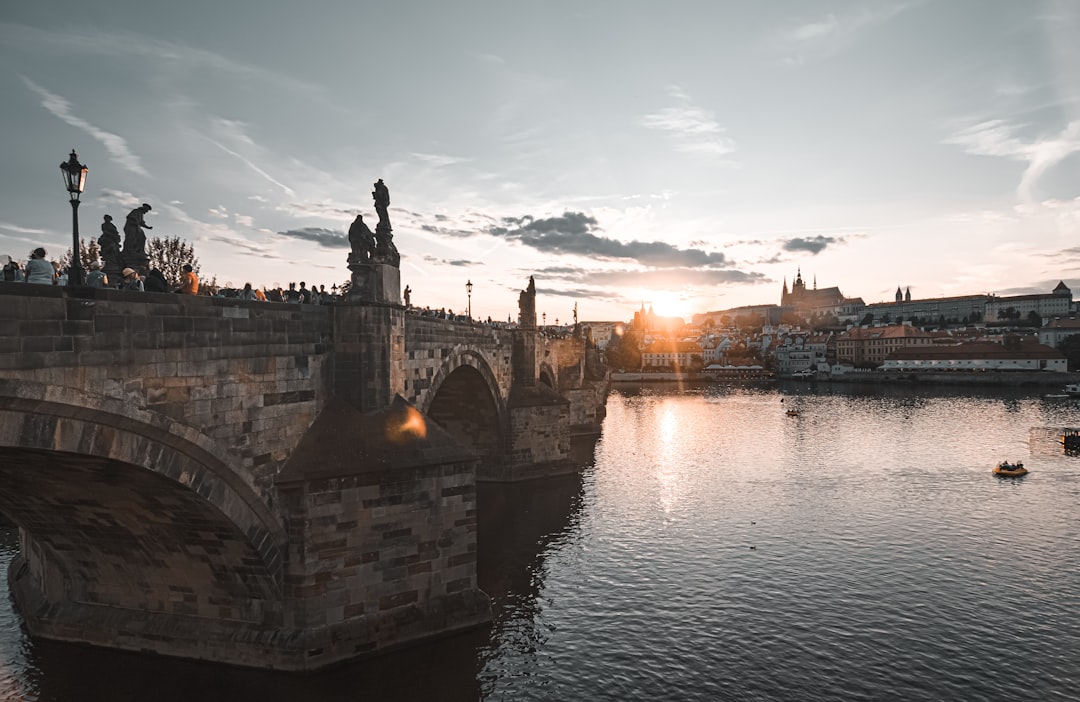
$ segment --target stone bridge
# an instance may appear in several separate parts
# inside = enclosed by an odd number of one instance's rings
[[[518,481],[574,470],[567,458],[572,436],[599,432],[606,395],[606,374],[582,339],[546,339],[529,323],[510,329],[417,316],[398,303],[395,268],[384,293],[332,306],[290,305],[228,299],[2,283],[0,294],[0,511],[20,527],[21,553],[10,569],[9,586],[33,636],[277,669],[308,670],[489,621],[491,607],[476,583],[476,481]]]

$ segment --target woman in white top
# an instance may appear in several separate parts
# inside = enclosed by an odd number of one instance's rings
[[[56,271],[54,265],[45,259],[46,253],[44,248],[40,247],[31,252],[30,258],[25,267],[25,279],[27,283],[31,283],[51,285],[55,284]]]

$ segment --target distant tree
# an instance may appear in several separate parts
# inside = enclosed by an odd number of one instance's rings
[[[1056,348],[1066,357],[1069,371],[1075,371],[1080,370],[1080,334],[1075,334],[1064,338],[1058,342]]]
[[[1042,317],[1035,311],[1033,310],[1028,313],[1027,318],[1027,325],[1033,327],[1038,328],[1042,326]]]
[[[640,332],[625,330],[622,335],[613,335],[609,341],[605,354],[607,363],[611,368],[636,369],[641,367],[642,360],[638,344],[640,337]]]
[[[156,237],[148,239],[146,248],[150,268],[158,268],[164,276],[171,289],[180,288],[183,269],[184,264],[190,264],[197,276],[200,274],[200,266],[192,245],[178,237]],[[200,282],[200,289],[204,288],[211,293],[216,289],[216,278],[212,281]]]
[[[1006,308],[999,313],[999,317],[1003,319],[1012,321],[1020,319],[1021,315],[1020,311],[1011,306]]]
[[[860,323],[861,326],[868,326],[873,324],[875,317],[872,312],[867,312],[862,319]]]
[[[91,263],[99,259],[100,255],[100,249],[96,240],[92,238],[90,239],[80,239],[80,262],[85,274],[89,272]],[[69,247],[63,255],[58,260],[62,269],[66,269],[71,265],[73,258],[73,249]]]

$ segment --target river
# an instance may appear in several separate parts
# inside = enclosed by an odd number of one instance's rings
[[[601,440],[580,448],[580,475],[514,486],[483,485],[480,491],[480,584],[494,599],[493,627],[312,676],[293,676],[31,641],[21,632],[3,583],[0,587],[0,698],[49,701],[328,700],[1076,700],[1080,682],[1080,457],[1062,455],[1053,428],[1080,425],[1080,404],[1065,397],[1040,397],[1035,391],[976,389],[958,391],[859,386],[697,387],[620,385],[613,390]],[[996,479],[990,469],[1005,458],[1022,461],[1033,472],[1021,479]],[[0,579],[17,547],[14,530],[0,528]]]

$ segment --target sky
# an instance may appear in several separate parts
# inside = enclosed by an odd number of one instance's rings
[[[1080,2],[1072,0],[775,1],[709,0],[643,3],[635,0],[394,2],[239,0],[113,0],[103,3],[40,0],[0,5],[0,253],[23,259],[40,244],[55,258],[71,246],[71,212],[57,167],[74,148],[90,170],[79,213],[81,235],[97,237],[104,213],[121,223],[131,208],[150,203],[148,236],[179,236],[193,243],[204,277],[236,286],[330,285],[348,280],[346,231],[358,213],[374,228],[372,184],[381,177],[390,189],[393,232],[413,304],[464,312],[470,300],[474,317],[517,318],[517,295],[535,275],[538,311],[549,323],[581,320],[624,320],[643,304],[670,316],[779,301],[781,285],[796,275],[869,303],[891,300],[898,285],[920,298],[967,294],[1049,292],[1059,280],[1080,288]]]

